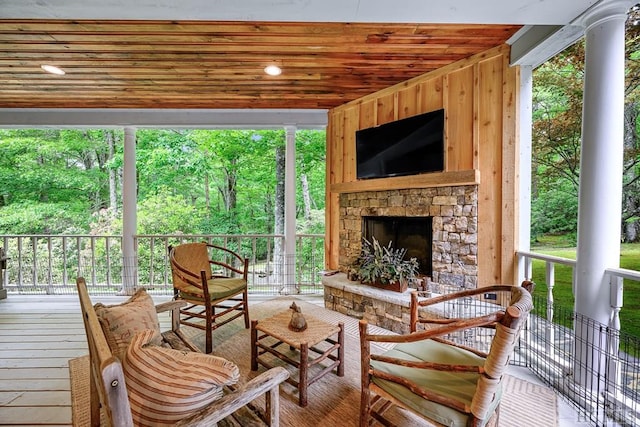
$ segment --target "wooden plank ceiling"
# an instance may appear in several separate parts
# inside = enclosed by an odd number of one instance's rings
[[[297,108],[331,108],[504,43],[521,26],[505,25],[299,23],[270,22],[13,20],[0,20],[0,108]],[[41,70],[41,64],[52,64],[67,71],[62,77]],[[283,73],[276,77],[266,75],[262,69],[271,63],[281,66]]]

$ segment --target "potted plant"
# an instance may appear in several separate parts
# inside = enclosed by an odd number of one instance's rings
[[[406,291],[409,280],[414,279],[418,271],[418,262],[416,258],[405,260],[406,249],[397,249],[392,247],[392,241],[387,246],[383,246],[373,237],[371,242],[363,238],[361,253],[354,267],[357,270],[360,281],[365,284],[389,290],[400,292]]]

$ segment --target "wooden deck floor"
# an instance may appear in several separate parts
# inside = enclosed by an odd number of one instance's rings
[[[53,296],[31,297],[10,295],[8,299],[0,301],[0,423],[4,425],[38,425],[67,426],[71,425],[70,390],[68,364],[68,360],[87,353],[86,339],[79,310],[79,304],[70,297],[57,297]]]
[[[29,296],[9,295],[8,299],[0,300],[0,426],[71,426],[71,404],[68,359],[87,354],[86,339],[76,296]],[[577,422],[575,412],[561,401],[559,427],[572,426],[586,426],[586,423]],[[93,300],[109,304],[122,301],[125,297],[94,297]],[[537,382],[528,371],[521,367],[524,379]],[[162,329],[169,328],[169,316],[160,318]],[[302,298],[322,305],[322,296]],[[256,303],[267,298],[261,297],[250,301]],[[168,298],[155,298],[159,302]]]
[[[0,426],[71,426],[71,403],[68,360],[88,353],[84,329],[76,296],[32,296],[11,295],[6,299],[0,301]],[[109,304],[121,302],[127,297],[92,297],[94,301]],[[170,329],[169,315],[165,314],[160,319],[162,329]],[[322,304],[322,296],[304,298]],[[168,297],[161,298],[153,297],[156,302],[166,301]],[[257,299],[250,298],[250,302],[258,302]]]

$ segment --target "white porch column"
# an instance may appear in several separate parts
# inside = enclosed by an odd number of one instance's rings
[[[629,5],[628,1],[607,2],[589,12],[584,19],[586,31],[586,48],[579,200],[575,308],[579,316],[575,323],[576,335],[576,365],[574,369],[577,382],[589,387],[603,367],[599,351],[605,351],[606,339],[592,326],[585,321],[589,318],[606,325],[610,314],[610,286],[604,275],[606,268],[619,266],[620,250],[620,230],[622,195],[623,148],[625,19]]]
[[[121,293],[127,295],[132,295],[137,287],[137,263],[134,244],[134,237],[137,232],[137,192],[136,163],[136,128],[127,126],[124,130],[124,153],[122,194],[123,200],[123,206],[122,210],[123,220],[122,252],[123,254],[123,269],[122,273],[123,287]]]
[[[518,209],[519,214],[518,221],[518,238],[517,249],[524,251],[530,251],[531,229],[531,193],[532,171],[532,108],[533,88],[532,65],[520,65],[519,112],[519,133],[518,137],[519,143],[519,167],[518,194],[519,198]],[[518,261],[516,283],[520,284],[526,278],[531,279],[531,270],[527,278],[526,267],[522,259]]]
[[[285,284],[288,290],[294,290],[293,286],[297,285],[295,277],[296,251],[296,152],[295,140],[297,127],[296,126],[285,126],[286,138],[285,165],[285,228],[284,232],[285,240]],[[295,290],[299,291],[296,286]]]

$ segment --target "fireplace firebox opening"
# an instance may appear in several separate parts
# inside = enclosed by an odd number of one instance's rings
[[[433,217],[429,216],[425,217],[387,216],[362,216],[362,236],[370,242],[373,236],[379,241],[381,245],[386,246],[391,242],[394,248],[402,248],[407,250],[405,257],[407,259],[415,257],[418,261],[420,274],[431,277],[433,272],[432,265],[432,229]]]

